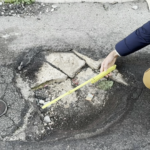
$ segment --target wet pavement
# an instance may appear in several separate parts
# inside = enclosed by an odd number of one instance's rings
[[[29,93],[30,89],[26,83],[26,78],[24,70],[30,69],[31,79],[36,76],[32,72],[38,72],[44,59],[44,54],[55,52],[71,52],[75,50],[97,61],[101,58],[104,58],[113,48],[116,42],[144,23],[149,20],[149,13],[145,2],[142,1],[138,2],[111,5],[109,9],[105,10],[102,4],[89,4],[85,3],[81,4],[60,4],[58,11],[47,14],[39,15],[42,21],[38,22],[37,17],[27,17],[23,18],[13,17],[4,17],[0,18],[3,23],[0,29],[0,41],[1,47],[0,60],[0,99],[5,101],[8,105],[8,110],[6,114],[0,118],[1,124],[0,126],[1,138],[0,146],[2,150],[36,149],[54,149],[58,150],[61,149],[82,149],[107,150],[111,149],[122,150],[132,149],[141,150],[148,150],[150,147],[149,143],[150,133],[149,135],[150,121],[149,117],[150,111],[150,94],[149,90],[145,88],[142,82],[142,77],[144,72],[150,66],[149,55],[149,47],[145,48],[141,51],[124,58],[119,58],[117,62],[117,68],[120,73],[128,84],[128,86],[114,81],[113,87],[107,91],[105,99],[107,101],[103,109],[94,109],[91,105],[83,103],[81,98],[80,106],[87,106],[88,113],[83,109],[84,113],[88,116],[79,116],[81,123],[72,129],[73,120],[71,116],[69,122],[71,127],[64,128],[60,128],[51,134],[44,134],[36,138],[35,134],[41,134],[38,132],[43,130],[42,121],[40,117],[41,113],[36,103],[33,92]],[[133,5],[138,5],[139,9],[135,10],[131,9]],[[86,70],[89,66],[85,66],[82,70]],[[79,11],[80,17],[74,12]],[[39,61],[34,69],[34,63]],[[69,113],[70,117],[72,113],[70,109]],[[35,131],[32,135],[30,131]],[[14,23],[10,24],[11,20]],[[107,80],[112,82],[112,79]],[[21,25],[17,22],[20,21]]]

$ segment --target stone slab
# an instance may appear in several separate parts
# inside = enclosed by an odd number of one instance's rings
[[[65,73],[70,77],[73,78],[78,71],[85,65],[85,61],[84,61],[80,59],[75,55],[72,53],[51,53],[50,55],[46,56],[46,60],[52,64],[54,65]]]
[[[47,63],[43,63],[43,64],[42,66],[36,74],[37,81],[36,82],[34,85],[35,86],[39,85],[48,81],[53,81],[51,80],[58,82],[65,81],[67,78],[67,76],[53,67]]]
[[[104,59],[98,59],[100,60],[96,61],[80,53],[74,50],[72,51],[81,58],[84,59],[88,66],[92,68],[93,69],[98,69],[100,66],[103,60]]]
[[[124,78],[122,74],[118,72],[120,71],[116,70],[118,69],[114,70],[111,74],[110,78],[115,81],[124,85],[128,86],[129,85],[125,79]]]

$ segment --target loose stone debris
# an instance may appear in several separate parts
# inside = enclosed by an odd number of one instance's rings
[[[44,118],[44,122],[48,123],[52,122],[51,121],[49,116],[45,116]]]
[[[138,6],[134,5],[136,6],[132,6],[132,9],[137,10],[138,8]]]
[[[11,3],[13,4],[4,3],[0,2],[0,16],[16,16],[20,17],[31,16],[35,16],[40,15],[46,13],[51,13],[52,9],[54,11],[55,9],[55,11],[59,8],[56,5],[40,3],[34,3],[29,5],[27,4],[15,4]],[[37,20],[40,20],[40,18],[37,18]]]
[[[52,7],[51,11],[55,11],[57,7],[56,5],[52,5]]]

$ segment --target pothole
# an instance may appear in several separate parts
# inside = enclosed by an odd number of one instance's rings
[[[34,56],[34,57],[30,63],[17,73],[17,86],[20,88],[24,98],[32,102],[34,110],[30,115],[26,129],[24,130],[26,135],[25,140],[42,140],[46,139],[51,140],[63,138],[68,138],[76,135],[82,133],[89,131],[95,128],[95,123],[98,119],[102,113],[110,97],[113,93],[112,86],[117,85],[113,80],[104,78],[100,81],[94,84],[88,84],[83,87],[75,92],[63,98],[57,102],[44,109],[40,108],[44,105],[86,81],[95,76],[99,74],[98,70],[93,70],[89,67],[90,59],[88,59],[88,64],[84,57],[79,57],[73,53],[56,53],[42,52]],[[101,61],[95,61],[96,65],[94,65],[94,61],[92,60],[92,65],[96,66],[100,66]],[[114,102],[112,109],[109,113],[116,107],[118,102]],[[103,121],[103,124],[107,119],[106,117]],[[119,75],[118,71],[114,74]],[[114,90],[118,90],[115,87]],[[126,97],[125,102],[126,104]]]

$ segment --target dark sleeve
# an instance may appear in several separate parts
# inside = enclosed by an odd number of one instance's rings
[[[130,54],[150,44],[150,21],[148,22],[141,27],[139,28],[129,35],[124,39],[116,44],[115,49],[116,47],[116,51],[121,55],[119,56],[125,56]]]

